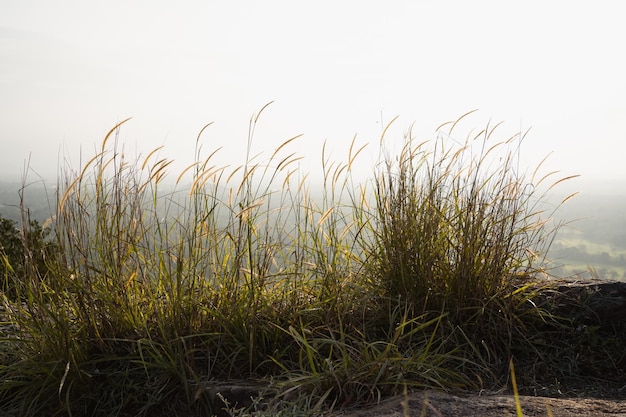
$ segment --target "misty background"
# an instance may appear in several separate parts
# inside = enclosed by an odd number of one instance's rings
[[[557,213],[565,224],[552,246],[553,272],[568,275],[584,273],[591,265],[601,278],[626,279],[626,164],[626,64],[622,51],[626,35],[621,2],[544,1],[504,2],[492,0],[467,1],[335,1],[297,2],[282,0],[221,2],[193,0],[178,3],[164,0],[96,3],[77,0],[0,2],[0,215],[13,217],[17,189],[27,173],[29,205],[38,218],[50,213],[35,192],[41,179],[51,191],[64,168],[77,169],[94,155],[109,128],[129,117],[118,138],[128,152],[143,156],[162,145],[161,156],[176,160],[170,169],[175,173],[194,161],[197,132],[213,121],[200,140],[205,152],[220,148],[219,164],[237,166],[244,160],[251,116],[272,100],[257,124],[251,153],[269,153],[290,137],[304,135],[293,146],[305,158],[299,162],[314,182],[320,180],[322,146],[334,161],[344,161],[355,134],[357,144],[369,143],[353,173],[358,182],[369,177],[378,158],[378,141],[385,125],[398,116],[387,136],[400,143],[409,128],[417,139],[433,139],[435,127],[474,109],[479,109],[464,125],[464,133],[503,121],[498,140],[528,130],[520,150],[520,171],[531,170],[549,154],[543,168],[561,176],[580,175],[561,192],[581,191]]]
[[[575,277],[626,281],[626,217],[623,212],[626,205],[626,182],[608,184],[604,182],[586,183],[587,192],[578,194],[557,209],[552,219],[551,224],[559,227],[544,263],[546,276],[552,278]],[[41,180],[36,180],[23,185],[18,183],[0,182],[0,216],[14,220],[17,224],[21,224],[20,195],[23,196],[30,218],[43,224],[53,213],[57,197],[55,183],[47,183]],[[562,191],[549,194],[547,200],[546,213],[558,205],[566,195],[567,188],[563,187]],[[188,189],[182,185],[176,189],[180,191],[183,201]],[[167,183],[161,190],[169,190]]]

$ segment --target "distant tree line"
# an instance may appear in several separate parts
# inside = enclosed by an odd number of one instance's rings
[[[9,298],[14,298],[17,294],[16,285],[30,273],[43,277],[48,271],[48,262],[56,253],[56,244],[49,239],[51,230],[42,227],[37,220],[30,220],[27,227],[19,227],[17,222],[0,215],[0,271],[2,278],[0,288]]]

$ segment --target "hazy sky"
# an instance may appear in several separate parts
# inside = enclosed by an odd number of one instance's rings
[[[552,152],[550,167],[591,179],[626,178],[626,61],[623,54],[626,35],[622,1],[312,1],[146,1],[22,0],[0,2],[0,171],[5,179],[20,179],[28,155],[33,168],[45,176],[54,176],[65,158],[74,166],[92,155],[106,132],[117,122],[132,116],[121,134],[127,147],[146,154],[159,145],[166,145],[161,154],[185,165],[192,161],[196,134],[207,122],[216,122],[203,135],[205,150],[222,147],[219,163],[238,165],[243,159],[250,116],[268,102],[274,100],[259,122],[253,152],[272,152],[280,142],[300,133],[305,135],[291,147],[306,156],[307,169],[320,171],[320,146],[325,139],[334,157],[341,160],[354,134],[376,154],[382,124],[400,115],[391,136],[399,141],[412,122],[418,139],[432,138],[435,127],[472,109],[480,109],[465,124],[466,130],[482,128],[489,121],[504,121],[501,138],[532,127],[521,152],[532,162]],[[373,157],[366,156],[358,168],[369,174]]]

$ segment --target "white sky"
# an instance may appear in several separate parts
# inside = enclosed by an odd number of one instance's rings
[[[219,163],[239,165],[243,160],[250,116],[268,102],[274,101],[261,118],[253,151],[271,153],[280,142],[301,133],[305,135],[292,148],[307,157],[306,170],[320,171],[321,145],[325,139],[335,158],[341,161],[355,133],[376,154],[382,123],[400,115],[391,136],[399,141],[412,122],[418,139],[432,138],[435,127],[472,109],[479,109],[464,126],[480,130],[488,121],[504,121],[501,138],[532,127],[521,154],[532,164],[552,152],[548,165],[566,174],[580,174],[589,179],[626,179],[626,61],[623,54],[626,35],[622,1],[326,1],[165,1],[5,0],[0,3],[0,172],[5,179],[20,179],[30,153],[30,166],[43,175],[55,177],[62,158],[69,158],[73,167],[78,169],[79,157],[90,158],[106,132],[118,121],[133,116],[121,132],[127,147],[146,154],[159,145],[166,145],[160,155],[178,160],[183,167],[192,161],[197,132],[208,122],[216,123],[205,132],[203,141],[206,151],[222,146]],[[369,175],[373,157],[365,156],[358,168]]]

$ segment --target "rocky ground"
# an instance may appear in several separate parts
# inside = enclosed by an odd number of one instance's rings
[[[514,395],[494,394],[489,395],[467,394],[452,394],[429,391],[423,391],[388,399],[375,406],[335,414],[335,416],[350,417],[458,417],[498,417],[517,416]],[[626,399],[568,398],[553,398],[529,396],[520,396],[519,401],[524,417],[543,416],[566,417],[605,417],[626,416]]]
[[[319,413],[325,417],[471,417],[518,417],[515,395],[508,393],[448,393],[430,390],[409,392],[403,395],[385,399],[375,404],[350,407],[338,411]],[[620,398],[599,398],[586,396],[574,397],[556,397],[519,395],[519,406],[524,417],[605,417],[626,416],[626,394]],[[250,386],[229,386],[224,392],[224,396],[235,403],[249,393]],[[228,417],[237,413],[218,412],[217,417]],[[272,415],[266,410],[259,415],[265,416]],[[219,401],[215,401],[216,409]]]

